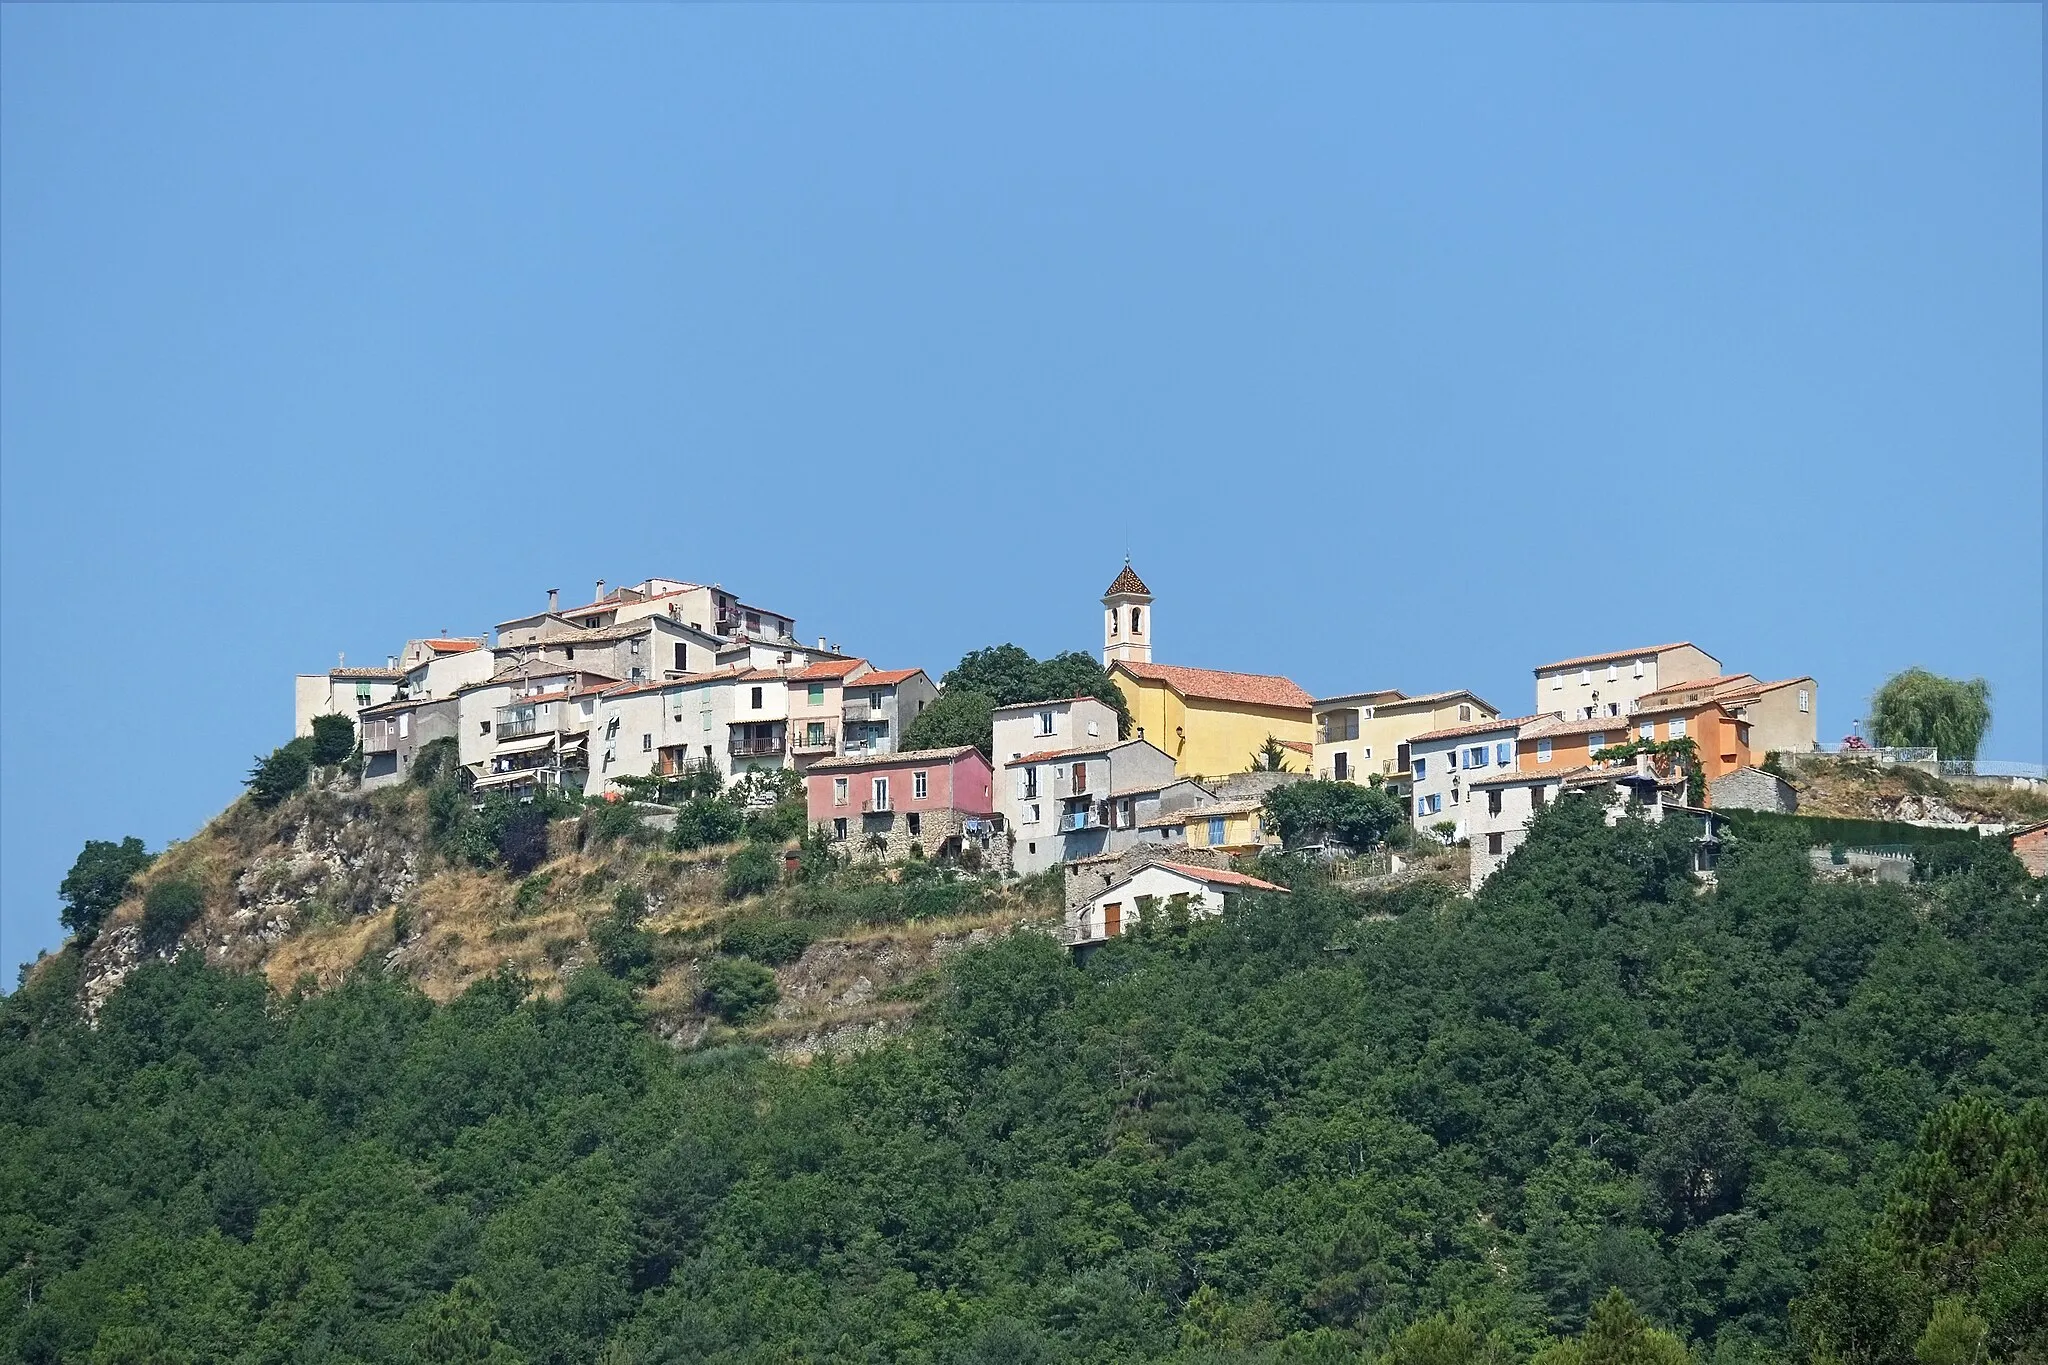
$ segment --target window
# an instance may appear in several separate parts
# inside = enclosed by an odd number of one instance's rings
[[[1132,635],[1142,634],[1142,608],[1134,607],[1130,609],[1130,631]]]
[[[713,727],[712,712],[710,708],[706,707],[700,710],[700,729],[708,733]]]
[[[750,707],[757,710],[763,708],[763,687],[755,686],[750,689]]]
[[[807,722],[805,733],[805,742],[808,747],[820,747],[826,744],[825,726],[823,722],[819,721]]]
[[[681,643],[676,643],[673,648],[674,664],[675,671],[687,672],[687,646]]]
[[[1108,612],[1108,634],[1113,638],[1119,634],[1119,615],[1113,606]]]
[[[652,735],[649,733],[643,733],[642,740],[642,752],[650,752],[652,749]]]
[[[1538,763],[1550,763],[1552,756],[1552,741],[1546,737],[1537,741],[1536,752]]]
[[[1037,716],[1038,729],[1037,733],[1041,736],[1049,736],[1054,734],[1054,712],[1050,709],[1038,711]]]
[[[833,779],[833,805],[838,806],[848,805],[849,793],[849,779],[841,777]]]
[[[1633,671],[1636,678],[1642,678],[1645,674],[1645,661],[1641,659],[1634,660],[1634,667]]]
[[[1609,682],[1618,680],[1618,665],[1611,662],[1608,666],[1606,675]]]
[[[1495,762],[1497,766],[1507,767],[1512,765],[1513,755],[1513,746],[1511,742],[1500,742],[1495,745]]]
[[[1222,817],[1213,817],[1208,820],[1207,841],[1210,846],[1221,846],[1226,840],[1226,820]]]
[[[1607,747],[1607,737],[1604,731],[1595,731],[1588,734],[1588,746],[1589,752],[1596,752]]]
[[[869,695],[869,709],[871,714],[880,714],[884,708],[884,694],[877,690]]]
[[[846,818],[840,817],[833,820],[834,839],[843,841],[847,838],[848,830],[848,822]]]
[[[889,794],[887,777],[874,777],[872,781],[872,787],[871,791],[873,808],[878,811],[884,811],[888,809]]]
[[[479,721],[480,727],[480,734],[487,736],[491,733],[492,722],[488,720]]]
[[[565,656],[568,661],[573,661],[575,657],[575,647],[573,645],[565,647]]]
[[[1487,811],[1489,815],[1496,816],[1501,815],[1503,808],[1503,793],[1498,789],[1490,789],[1487,793]]]
[[[912,836],[917,836],[921,834],[921,814],[917,812],[910,812],[907,817],[908,833]]]
[[[1029,808],[1029,822],[1034,824],[1039,822],[1041,818],[1041,805],[1033,803]],[[1030,847],[1035,853],[1035,843]]]
[[[1335,754],[1333,772],[1335,780],[1342,781],[1349,780],[1348,756],[1345,752],[1340,751]]]
[[[1461,704],[1458,709],[1458,719],[1460,723],[1469,723],[1472,719],[1472,707],[1468,704]]]
[[[1547,806],[1548,798],[1548,789],[1542,786],[1538,786],[1531,789],[1531,802],[1532,810],[1540,811]]]
[[[1803,713],[1810,711],[1810,690],[1801,688],[1797,692],[1797,706],[1799,711]]]
[[[1489,756],[1489,746],[1483,744],[1466,749],[1463,765],[1467,769],[1487,767]]]
[[[643,641],[637,637],[629,640],[629,651],[631,655],[637,656],[641,654]]]
[[[1687,733],[1687,723],[1685,718],[1679,717],[1670,720],[1668,727],[1669,737],[1673,739],[1685,738]]]
[[[1035,766],[1026,768],[1021,775],[1022,784],[1020,794],[1024,799],[1036,799],[1039,793],[1038,770]]]
[[[371,689],[367,683],[358,683],[355,690],[356,700],[359,707],[369,705],[371,701]]]
[[[1427,757],[1416,757],[1413,761],[1413,777],[1417,780],[1424,780],[1427,775]]]
[[[1642,721],[1638,727],[1638,738],[1645,741],[1654,741],[1655,721]]]
[[[927,771],[915,771],[913,775],[913,798],[920,800],[927,799],[929,787]]]
[[[1579,684],[1582,686],[1589,686],[1592,680],[1591,670],[1588,668],[1581,668],[1579,678]]]
[[[1077,793],[1085,793],[1087,789],[1087,777],[1086,764],[1078,762],[1072,765],[1072,792]]]
[[[1562,673],[1552,674],[1551,681],[1553,690],[1558,690],[1562,689],[1564,682]]]
[[[410,713],[401,713],[398,717],[398,735],[401,739],[409,736],[409,727]]]
[[[1504,834],[1497,832],[1487,834],[1487,852],[1491,855],[1497,856],[1503,853]]]
[[[807,704],[814,706],[821,706],[824,701],[824,684],[814,682],[809,685],[807,691]]]

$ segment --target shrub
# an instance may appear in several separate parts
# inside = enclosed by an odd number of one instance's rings
[[[197,884],[189,880],[173,878],[159,882],[151,888],[145,899],[142,926],[144,937],[153,942],[173,941],[200,917],[204,909],[204,893]]]
[[[781,800],[772,806],[748,812],[743,823],[747,838],[768,843],[779,843],[801,835],[807,826],[807,806],[802,800]]]
[[[411,784],[426,787],[441,786],[454,791],[459,765],[459,741],[452,735],[430,741],[421,746],[415,755],[407,780]]]
[[[313,740],[302,736],[273,751],[269,756],[258,758],[247,780],[250,797],[258,807],[266,809],[273,808],[306,785],[310,775]]]
[[[540,802],[517,805],[505,812],[497,823],[495,842],[497,855],[510,870],[523,875],[539,867],[548,858],[548,837],[549,809]]]
[[[681,852],[733,841],[738,837],[742,826],[742,814],[737,805],[726,797],[693,797],[678,812],[670,840],[672,847]]]
[[[779,879],[778,856],[776,850],[760,843],[749,843],[728,860],[724,888],[726,899],[736,900],[773,889]]]
[[[523,917],[532,913],[538,906],[553,880],[553,873],[536,873],[526,877],[519,883],[514,896],[514,917]]]
[[[356,747],[355,724],[351,718],[341,715],[322,715],[313,718],[310,752],[309,756],[311,763],[317,766],[332,766],[345,761]]]
[[[747,957],[770,965],[782,965],[797,960],[816,937],[816,927],[800,920],[778,920],[754,919],[734,922],[720,939],[720,951],[730,955]]]
[[[130,836],[120,842],[88,840],[58,889],[64,904],[60,922],[86,943],[92,942],[105,918],[122,901],[134,876],[146,868],[153,860],[140,839]]]
[[[633,916],[616,911],[596,922],[591,931],[590,943],[599,967],[611,977],[641,984],[651,984],[655,975],[653,937],[639,926]]]
[[[765,966],[744,959],[721,957],[708,961],[703,970],[699,1004],[728,1023],[741,1023],[760,1017],[780,998],[773,973]]]
[[[583,817],[583,834],[586,843],[606,844],[619,843],[636,844],[645,840],[649,832],[641,812],[627,801],[601,800],[587,808]]]

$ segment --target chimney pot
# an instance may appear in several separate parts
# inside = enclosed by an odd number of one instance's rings
[[[594,601],[603,601],[605,590],[605,579],[596,579]]]
[[[557,611],[559,604],[559,588],[549,588],[547,592],[547,608],[550,613]]]
[[[818,637],[817,644],[817,648],[821,651],[826,650],[826,637]]]

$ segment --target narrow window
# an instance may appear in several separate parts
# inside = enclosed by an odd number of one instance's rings
[[[1495,832],[1487,834],[1487,850],[1490,855],[1502,855],[1504,837],[1502,833]]]
[[[886,811],[889,807],[888,778],[884,777],[877,777],[872,780],[872,801],[873,809],[877,811]]]
[[[1413,777],[1418,781],[1426,779],[1427,773],[1427,757],[1418,757],[1413,760]]]
[[[630,651],[631,654],[637,656],[642,652],[642,640],[636,637],[629,641]]]
[[[1468,704],[1461,704],[1458,709],[1458,718],[1461,723],[1469,723],[1472,718],[1472,707]]]
[[[848,822],[844,817],[833,819],[834,839],[842,841],[847,838]]]
[[[1038,711],[1038,734],[1042,736],[1049,736],[1054,734],[1054,712],[1050,709]]]
[[[1141,608],[1133,607],[1130,611],[1130,633],[1134,635],[1142,634],[1142,625]]]
[[[681,672],[687,672],[687,648],[685,644],[677,643],[673,648],[675,670]]]
[[[1606,747],[1606,733],[1597,731],[1588,734],[1588,746],[1589,752],[1597,752]]]
[[[1226,820],[1221,817],[1213,817],[1208,820],[1208,842],[1211,847],[1223,845],[1226,837]]]
[[[1538,763],[1550,763],[1552,756],[1552,742],[1549,738],[1538,739],[1536,750]]]
[[[1087,789],[1087,775],[1085,763],[1074,763],[1072,767],[1072,791],[1076,793],[1085,793]]]
[[[643,737],[642,752],[650,752],[652,749],[652,737],[651,733],[643,733]]]
[[[763,687],[755,686],[750,689],[750,709],[763,709]]]
[[[1487,810],[1489,815],[1496,816],[1502,814],[1503,802],[1503,795],[1499,789],[1490,789],[1487,793]]]
[[[918,771],[913,773],[913,795],[915,799],[922,800],[928,798],[928,771]]]
[[[1610,663],[1607,669],[1607,680],[1611,682],[1618,680],[1618,665]]]
[[[480,721],[480,735],[489,735],[491,731],[492,722],[488,720]]]
[[[1495,765],[1504,767],[1511,766],[1513,754],[1513,745],[1509,742],[1500,742],[1495,747]]]
[[[1797,693],[1797,705],[1800,712],[1808,712],[1810,708],[1810,692],[1806,689],[1799,689]]]
[[[1581,686],[1589,686],[1592,680],[1590,669],[1582,668],[1580,672],[1579,682]]]
[[[807,701],[809,705],[816,706],[822,705],[824,700],[824,685],[820,683],[811,683],[807,690]]]
[[[910,812],[907,817],[908,833],[913,836],[921,835],[921,814],[917,812]]]
[[[1638,736],[1641,740],[1648,741],[1654,740],[1655,725],[1654,721],[1644,721],[1639,723],[1638,730]]]
[[[1558,673],[1551,676],[1552,690],[1561,690],[1564,684],[1562,673]]]
[[[845,806],[848,802],[849,779],[842,777],[833,779],[833,805],[838,806]]]
[[[565,647],[565,655],[567,660],[573,661],[575,657],[575,647],[573,645]]]
[[[1539,786],[1531,789],[1531,804],[1533,810],[1539,811],[1547,807],[1548,797],[1548,791],[1546,787]]]

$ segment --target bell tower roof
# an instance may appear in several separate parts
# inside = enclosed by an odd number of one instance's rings
[[[1105,598],[1120,595],[1135,595],[1151,597],[1149,589],[1126,561],[1122,570],[1104,594]]]

